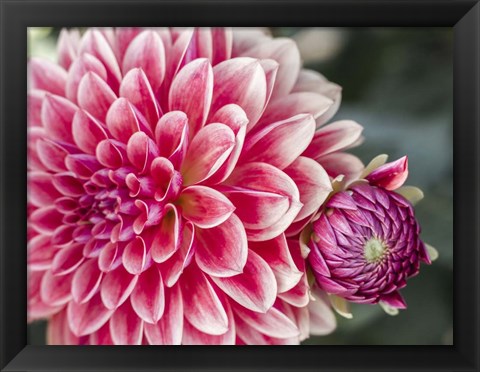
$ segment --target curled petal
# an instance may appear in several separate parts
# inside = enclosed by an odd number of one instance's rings
[[[29,82],[30,86],[29,89],[34,89],[43,90],[57,95],[64,96],[65,94],[65,85],[67,78],[67,72],[60,66],[45,59],[37,58],[31,58],[29,62]]]
[[[36,152],[41,162],[50,170],[56,172],[61,172],[67,170],[65,163],[65,159],[68,153],[68,151],[63,147],[50,140],[41,140],[36,142]],[[30,155],[29,153],[29,158],[31,158]]]
[[[292,163],[309,145],[314,135],[315,129],[315,121],[311,115],[301,114],[290,118],[267,126],[256,132],[248,137],[244,145],[244,149],[240,160],[243,162],[263,162],[271,164],[282,170]]]
[[[179,284],[169,289],[165,289],[165,310],[162,317],[158,321],[156,324],[145,323],[144,328],[145,336],[151,345],[180,345],[182,341],[183,327],[184,317],[182,296]]]
[[[223,334],[228,331],[228,318],[225,310],[220,300],[209,282],[203,273],[199,269],[192,265],[184,272],[180,281],[184,307],[184,313],[187,320],[198,330],[208,334],[215,335]]]
[[[134,275],[138,275],[144,270],[147,263],[147,249],[145,245],[145,241],[140,236],[136,236],[134,240],[133,240],[126,246],[122,256],[122,261],[123,265],[128,272]]]
[[[384,188],[388,190],[394,190],[402,186],[408,176],[408,160],[407,156],[405,156],[393,162],[387,163],[377,168],[370,173],[365,177],[371,184]]]
[[[222,277],[232,276],[242,272],[247,261],[248,248],[247,243],[247,239],[244,228],[240,220],[235,214],[231,214],[229,218],[224,222],[216,227],[205,229],[196,228],[196,235],[195,239],[197,244],[195,258],[198,265],[204,272],[210,275]]]
[[[153,264],[149,269],[141,274],[131,295],[131,305],[138,316],[144,321],[151,324],[156,324],[162,317],[165,307],[165,297],[164,286],[161,274],[157,266]]]
[[[121,167],[125,164],[126,157],[126,150],[125,145],[117,141],[109,139],[101,140],[96,147],[95,154],[96,152],[96,157],[101,164],[106,167],[112,169],[117,169]]]
[[[53,246],[50,241],[50,237],[43,235],[37,235],[28,241],[28,245],[27,262],[29,270],[34,271],[40,271],[49,269],[51,267],[53,258],[54,258],[59,248]]]
[[[223,124],[210,124],[201,129],[193,139],[188,150],[181,170],[185,185],[189,185],[201,182],[208,178],[216,172],[229,156],[235,143],[235,137],[232,130],[227,126]]]
[[[180,195],[180,200],[182,207],[182,213],[184,217],[192,222],[198,227],[206,229],[217,226],[229,218],[235,209],[232,203],[221,193],[211,188],[197,185],[188,187],[183,190]]]
[[[109,322],[109,327],[112,340],[115,345],[141,345],[143,333],[143,321],[137,315],[131,306],[130,301],[126,301],[123,305],[116,309]]]
[[[133,68],[142,68],[150,83],[154,92],[158,90],[162,83],[165,75],[165,52],[162,40],[158,34],[152,30],[145,30],[139,34],[131,41],[126,50],[123,60],[122,68],[124,75]]]
[[[150,252],[154,261],[159,263],[164,262],[172,256],[180,247],[182,234],[182,224],[177,207],[171,204],[167,204],[165,208],[165,214],[159,225],[155,230],[156,232],[153,238],[153,240],[150,246],[151,248]]]
[[[57,306],[66,304],[72,298],[71,291],[72,275],[58,276],[54,276],[50,270],[47,270],[43,276],[40,287],[40,296],[42,301],[52,306]]]
[[[208,115],[212,99],[213,85],[213,73],[212,68],[208,59],[196,59],[182,68],[173,80],[169,96],[169,104],[170,110],[178,110],[186,113],[190,129],[189,131],[192,138],[204,125]]]
[[[84,179],[90,179],[94,173],[98,171],[102,168],[96,157],[94,156],[83,154],[70,154],[65,159],[65,163],[68,169],[72,172],[78,177]]]
[[[269,266],[261,257],[249,249],[247,261],[243,269],[242,273],[229,277],[211,277],[214,282],[220,288],[235,301],[244,307],[253,311],[264,313],[268,311],[272,306],[275,300],[277,292],[277,286],[274,274]]]
[[[131,136],[127,144],[127,155],[130,162],[142,173],[149,168],[154,158],[158,156],[159,151],[156,145],[152,139],[147,136],[144,132],[137,132]]]

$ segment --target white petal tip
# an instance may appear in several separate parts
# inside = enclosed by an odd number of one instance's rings
[[[439,255],[438,251],[435,248],[428,244],[425,244],[426,248],[428,254],[430,259],[432,262],[438,259]]]
[[[391,316],[395,316],[399,314],[399,310],[398,309],[391,306],[382,301],[380,301],[379,304],[381,308],[385,311],[385,313]]]

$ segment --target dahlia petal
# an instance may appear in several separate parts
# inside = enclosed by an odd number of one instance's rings
[[[36,153],[42,164],[44,164],[47,169],[56,172],[61,172],[67,170],[64,160],[68,154],[67,150],[61,146],[57,144],[52,141],[46,140],[40,140],[36,142]],[[29,160],[31,157],[29,153]]]
[[[177,168],[180,168],[187,150],[188,140],[188,119],[184,112],[177,111],[172,111],[162,116],[157,124],[155,131],[155,136],[159,149],[161,157],[169,158],[170,162]]]
[[[77,243],[62,249],[56,254],[52,262],[51,272],[55,275],[65,275],[75,270],[82,264],[84,260],[83,253],[83,245]]]
[[[384,188],[388,190],[394,190],[402,186],[408,176],[408,159],[406,155],[396,161],[385,164],[377,168],[370,173],[365,177],[369,182],[370,184],[378,186]]]
[[[266,41],[271,39],[266,28],[247,28],[233,28],[233,35],[232,56],[237,56],[243,53],[258,43]]]
[[[170,88],[169,101],[170,111],[177,110],[184,112],[188,116],[189,132],[192,139],[203,126],[207,118],[212,100],[213,84],[213,72],[209,60],[203,58],[194,60],[183,67],[175,77]]]
[[[27,313],[28,317],[27,321],[30,322],[39,319],[51,316],[61,310],[63,305],[56,306],[52,306],[46,303],[41,300],[40,291],[41,282],[44,275],[46,271],[28,271],[28,291],[27,296],[28,302]]]
[[[194,225],[190,222],[186,222],[183,229],[179,248],[170,259],[165,262],[162,267],[162,272],[164,275],[165,283],[167,287],[172,287],[177,282],[184,270],[189,264],[192,258],[195,248],[194,241],[195,243],[195,232]]]
[[[182,165],[181,171],[184,181],[185,186],[201,182],[205,180],[215,173],[225,161],[232,151],[235,141],[235,137],[232,130],[227,125],[217,123],[210,124],[201,129],[193,139],[189,147],[184,161]]]
[[[213,52],[212,35],[211,28],[207,27],[203,27],[201,28],[195,28],[192,38],[185,53],[184,59],[182,64],[187,64],[196,59],[201,58],[205,58],[211,61]]]
[[[119,267],[106,273],[102,281],[100,288],[100,293],[103,304],[109,309],[115,309],[122,305],[128,298],[132,292],[138,280],[138,276],[129,274],[122,265]]]
[[[287,303],[293,306],[298,307],[303,307],[307,306],[310,300],[309,291],[309,287],[306,275],[303,275],[298,283],[292,288],[285,292],[278,294],[278,297]]]
[[[261,242],[250,242],[249,245],[250,249],[254,250],[260,257],[264,259],[272,270],[277,282],[277,289],[278,293],[286,292],[295,286],[301,278],[303,274],[296,266],[290,253],[285,236],[283,234],[273,239]]]
[[[266,80],[267,86],[266,103],[267,105],[270,100],[275,87],[277,75],[279,68],[279,63],[272,59],[261,59],[260,63],[265,73]]]
[[[263,127],[262,129],[247,137],[240,161],[245,162],[263,162],[268,163],[280,169],[283,169],[292,163],[309,145],[314,135],[315,129],[315,121],[311,115],[300,114],[279,122]]]
[[[271,307],[268,311],[261,313],[256,312],[245,309],[239,306],[234,306],[235,312],[243,321],[256,330],[270,337],[283,338],[295,337],[299,335],[299,331],[297,326],[290,318],[275,307]]]
[[[142,114],[150,125],[150,127],[153,131],[158,120],[161,115],[161,110],[155,98],[152,88],[144,71],[139,68],[133,68],[124,77],[120,86],[120,96],[129,100]]]
[[[380,154],[370,161],[368,165],[365,168],[360,176],[360,178],[364,178],[374,170],[385,164],[388,159],[388,155],[384,154]]]
[[[317,127],[319,127],[330,120],[335,114],[340,106],[342,95],[342,88],[338,85],[327,80],[324,76],[317,72],[312,70],[302,69],[300,72],[296,83],[291,92],[298,92],[305,91],[317,93],[325,96],[329,98],[333,101],[333,105],[325,112],[317,118]]]
[[[83,154],[74,154],[68,155],[65,159],[65,163],[68,169],[72,172],[78,177],[84,179],[90,179],[93,175],[96,172],[102,168],[96,157],[94,156]]]
[[[59,65],[68,70],[70,66],[77,56],[77,52],[78,44],[80,37],[78,30],[73,30],[61,29],[58,40],[57,49],[58,61]]]
[[[89,72],[93,72],[103,80],[107,80],[107,72],[104,66],[98,59],[93,56],[89,54],[85,53],[75,60],[72,65],[68,72],[65,90],[66,90],[66,96],[71,102],[77,103],[78,91],[79,86],[80,82],[85,75]]]
[[[43,100],[46,94],[46,91],[36,90],[32,90],[27,92],[28,101],[27,108],[28,122],[28,126],[42,126],[41,115],[41,111]]]
[[[167,204],[165,208],[165,215],[156,229],[156,233],[150,246],[150,250],[153,260],[158,263],[164,262],[168,259],[179,249],[183,230],[181,218],[177,207],[171,204]]]
[[[328,297],[329,297],[331,305],[336,312],[340,315],[348,319],[352,319],[353,315],[350,310],[349,302],[345,299],[341,297],[333,295],[329,295]]]
[[[228,331],[221,335],[213,335],[202,332],[198,330],[187,321],[184,325],[182,344],[185,345],[235,345],[235,323],[232,311],[230,306],[228,302],[223,302],[227,314],[229,327],[228,326]]]
[[[72,123],[74,115],[78,108],[74,104],[62,97],[48,94],[44,97],[41,113],[41,117],[43,126],[50,139],[64,142],[73,143],[73,139],[71,131]]]
[[[333,101],[322,95],[309,92],[296,92],[283,97],[272,100],[268,105],[260,120],[258,125],[262,127],[269,124],[284,120],[290,117],[292,112],[297,113],[310,114],[316,119],[324,113],[333,105]]]
[[[101,301],[100,294],[97,294],[93,296],[91,300],[81,304],[79,304],[74,301],[70,301],[67,307],[67,317],[69,326],[74,335],[78,337],[90,334],[101,328],[109,319],[114,311],[106,308]]]
[[[340,192],[335,194],[330,198],[326,204],[327,208],[337,208],[345,210],[357,210],[358,208],[354,200],[350,194],[344,192]]]
[[[98,30],[94,29],[89,29],[83,36],[79,48],[79,54],[89,53],[102,62],[107,71],[107,83],[112,87],[113,91],[117,91],[119,83],[121,79],[121,71],[114,53],[107,40],[103,34]]]
[[[69,328],[68,323],[67,317],[66,310],[62,310],[52,316],[49,320],[47,327],[47,332],[46,336],[48,345],[79,345],[79,338],[73,334]]]
[[[215,227],[206,229],[196,228],[195,230],[196,234],[195,239],[197,244],[195,258],[198,265],[204,272],[210,275],[221,277],[227,277],[235,275],[242,272],[247,261],[248,248],[247,247],[247,238],[241,222],[235,214],[231,214],[229,218],[219,225]]]
[[[114,138],[126,144],[132,135],[140,130],[139,122],[132,104],[127,99],[120,97],[114,102],[112,104],[107,113],[106,120],[106,124],[110,132]]]
[[[287,95],[292,89],[297,79],[301,66],[300,54],[297,45],[293,40],[286,38],[277,38],[266,42],[260,43],[248,50],[242,53],[242,55],[263,59],[268,58],[276,61],[279,63],[279,67],[276,81],[272,97],[274,98]]]
[[[165,297],[163,281],[160,271],[156,265],[152,265],[149,269],[141,274],[132,293],[130,298],[133,309],[140,318],[147,323],[156,324],[163,315],[165,307]]]
[[[237,316],[235,317],[237,341],[236,344],[239,345],[239,338],[244,344],[251,345],[289,345],[298,344],[298,340],[294,342],[295,337],[285,338],[274,338],[266,335],[258,331],[245,322],[241,317]]]
[[[40,286],[40,297],[42,301],[52,306],[57,306],[65,304],[72,299],[71,291],[72,275],[54,276],[50,270],[47,270],[43,276]]]
[[[112,345],[114,344],[111,336],[109,323],[107,323],[104,325],[99,329],[95,332],[89,335],[89,345]]]
[[[214,78],[214,86],[212,102],[212,112],[214,112],[224,105],[234,103],[240,106],[245,112],[249,120],[248,131],[255,125],[262,114],[265,108],[267,93],[267,84],[264,71],[259,61],[251,58],[243,57],[224,61],[220,63],[213,68]]]
[[[116,27],[114,33],[115,31],[115,41],[116,39],[115,48],[115,52],[118,61],[122,61],[126,50],[132,41],[136,36],[142,32],[142,28],[138,27]]]
[[[134,68],[142,68],[151,85],[154,92],[158,90],[162,83],[165,76],[165,52],[162,40],[158,34],[152,30],[145,30],[139,34],[130,42],[123,58],[122,69],[124,74]]]
[[[50,241],[50,237],[43,235],[37,235],[28,241],[28,248],[27,259],[28,269],[31,271],[40,271],[49,269],[51,267],[53,258],[54,258],[58,250]]]
[[[310,301],[308,308],[309,309],[310,323],[310,332],[312,335],[316,335],[320,336],[330,334],[336,327],[336,319],[333,312],[328,304],[325,300],[323,296],[316,295],[314,301]]]
[[[208,187],[198,185],[185,188],[180,195],[180,200],[182,208],[182,213],[183,217],[189,220],[197,226],[204,229],[208,229],[219,225],[229,218],[235,209],[232,203],[220,192]]]
[[[363,130],[362,126],[353,121],[345,120],[332,123],[316,131],[311,143],[302,155],[315,159],[319,159],[322,156],[348,148],[359,139]]]
[[[253,311],[264,313],[272,306],[275,300],[277,292],[277,284],[272,270],[264,260],[252,250],[249,250],[247,260],[242,273],[229,277],[216,277],[212,276],[211,279],[229,296],[235,301],[244,307]]]
[[[126,156],[125,146],[121,143],[114,140],[106,139],[99,142],[95,150],[96,157],[101,164],[106,167],[112,169],[117,169],[121,167],[125,164]]]
[[[98,259],[98,263],[99,269],[103,272],[108,272],[113,270],[121,264],[121,256],[122,256],[117,243],[113,243],[109,242],[101,251]]]
[[[208,334],[215,335],[223,334],[228,331],[228,317],[224,308],[213,288],[203,273],[192,264],[183,274],[180,282],[184,307],[184,314],[187,320],[198,330]]]
[[[78,303],[83,303],[89,301],[97,291],[99,287],[102,280],[103,273],[99,270],[97,260],[95,259],[90,259],[77,268],[73,276],[72,285],[72,293],[74,301]],[[83,254],[83,248],[82,251]]]
[[[151,163],[155,157],[157,157],[159,152],[157,147],[153,140],[147,136],[144,132],[135,132],[130,138],[127,144],[127,155],[130,162],[142,173],[149,168]]]
[[[44,171],[48,169],[41,159],[37,149],[37,145],[42,142],[44,142],[45,132],[44,128],[36,126],[31,126],[27,128],[27,170],[33,170]]]
[[[182,341],[183,325],[184,320],[182,296],[179,284],[169,289],[165,289],[165,311],[163,315],[156,324],[144,323],[144,329],[145,335],[148,341],[151,345],[180,345]]]
[[[212,116],[211,121],[222,123],[230,127],[235,135],[235,145],[230,155],[218,170],[209,178],[208,183],[211,184],[217,184],[225,180],[231,173],[236,165],[242,151],[246,133],[246,127],[249,121],[245,113],[242,108],[235,104],[229,104],[222,107]]]
[[[306,157],[300,156],[288,167],[284,171],[296,184],[300,193],[300,201],[303,205],[302,209],[296,217],[294,221],[298,221],[310,215],[319,208],[326,199],[332,190],[331,182],[323,167],[313,160]]]
[[[341,153],[334,153],[327,155],[321,157],[318,161],[332,178],[335,178],[340,175],[345,175],[344,181],[348,182],[355,179],[358,179],[365,167],[359,158],[354,155],[340,152]]]
[[[31,58],[28,64],[29,72],[29,89],[34,89],[43,90],[56,95],[63,96],[65,95],[65,85],[67,77],[67,73],[63,68],[56,64],[45,59],[39,58]]]
[[[34,229],[39,232],[46,234],[51,234],[61,223],[63,216],[60,212],[57,211],[55,207],[50,205],[50,206],[40,208],[34,211],[29,217],[29,222]]]
[[[87,154],[95,154],[96,148],[99,142],[107,138],[107,134],[100,124],[91,116],[86,112],[80,109],[74,116],[72,124],[72,130],[73,138],[77,146]]]
[[[133,240],[126,246],[122,256],[122,262],[124,267],[130,274],[137,275],[144,271],[147,263],[147,258],[145,242],[140,236],[136,236],[134,240]]]
[[[212,61],[212,65],[216,65],[222,61],[230,59],[232,50],[233,34],[231,28],[225,28],[215,27],[211,29],[212,37],[213,52]]]
[[[131,306],[130,301],[126,301],[123,305],[116,309],[109,322],[110,332],[113,341],[115,345],[141,345],[143,333],[143,321],[137,315]]]
[[[55,200],[61,196],[61,195],[54,186],[52,182],[51,174],[44,172],[28,172],[28,200],[33,204],[38,207],[45,207],[53,204]]]
[[[117,98],[116,94],[114,92],[110,87],[100,76],[91,71],[86,73],[80,81],[78,88],[77,99],[79,106],[89,113],[98,120],[104,122],[108,110],[110,106]]]
[[[74,174],[70,172],[66,172],[62,173],[58,173],[53,175],[53,183],[56,189],[62,194],[66,196],[74,197],[78,197],[84,195],[84,189],[81,181],[77,178],[76,178]]]
[[[405,301],[401,295],[398,291],[393,291],[393,292],[386,294],[381,295],[380,297],[380,301],[381,301],[392,307],[399,309],[406,309],[407,306]]]

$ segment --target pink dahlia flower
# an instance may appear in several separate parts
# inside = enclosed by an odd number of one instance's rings
[[[420,227],[415,217],[412,203],[422,198],[420,189],[408,186],[401,188],[408,175],[408,164],[406,156],[392,163],[383,164],[387,157],[379,156],[365,170],[360,179],[350,183],[343,182],[343,187],[336,185],[337,192],[333,193],[314,220],[308,245],[311,250],[308,259],[317,286],[333,296],[332,302],[344,316],[349,314],[341,298],[352,302],[372,304],[379,303],[389,312],[406,308],[406,304],[398,290],[406,286],[406,280],[418,273],[420,262],[431,263],[430,254],[434,254],[433,249],[422,242],[420,238]]]
[[[29,320],[48,318],[48,343],[61,344],[295,344],[312,334],[324,334],[333,331],[336,322],[322,292],[316,289],[310,295],[298,241],[287,241],[284,232],[294,222],[309,219],[331,191],[328,175],[316,161],[300,155],[309,148],[316,129],[333,115],[341,97],[338,87],[315,74],[302,72],[297,48],[290,39],[274,39],[260,33],[219,29],[89,29],[81,38],[78,32],[62,30],[58,44],[58,64],[34,58],[29,61],[28,216]],[[317,156],[327,170],[336,168],[328,156],[354,143],[350,140],[336,147],[330,141]]]

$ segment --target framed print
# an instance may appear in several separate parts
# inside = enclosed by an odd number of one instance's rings
[[[297,370],[478,370],[478,180],[479,6],[475,1],[281,2],[164,1],[32,2],[1,0],[1,90],[2,156],[1,169],[1,370]]]

